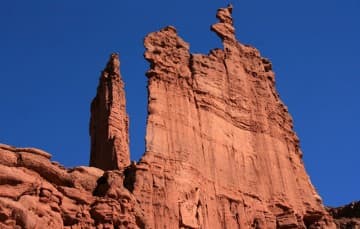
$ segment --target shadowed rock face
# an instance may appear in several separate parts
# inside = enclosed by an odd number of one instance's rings
[[[129,164],[128,119],[125,108],[125,94],[119,68],[120,63],[117,55],[113,54],[101,75],[96,96],[92,103],[90,124],[91,150],[90,167],[77,167],[69,170],[50,160],[51,155],[41,150],[30,148],[17,148],[0,144],[0,228],[150,228],[154,229],[171,228],[235,229],[242,228],[336,228],[332,218],[325,209],[304,168],[298,139],[293,130],[292,119],[276,91],[274,75],[270,61],[260,56],[259,50],[242,44],[236,40],[231,14],[232,6],[218,10],[217,17],[219,21],[210,28],[223,40],[223,49],[214,49],[207,55],[190,53],[188,44],[178,36],[175,28],[170,26],[148,35],[145,39],[145,57],[151,64],[147,73],[148,81],[148,114],[146,140],[146,151],[139,163]]]
[[[117,54],[112,54],[105,69],[103,71],[100,78],[96,96],[92,102],[91,107],[90,129],[91,145],[90,166],[92,166],[106,170],[118,169],[122,169],[130,164],[128,125],[129,125],[128,116],[126,112],[126,104],[124,88],[124,84],[121,77],[120,70],[120,62]]]
[[[344,206],[333,208],[329,207],[328,210],[331,215],[332,215],[337,226],[337,228],[346,229],[359,229],[360,227],[360,201],[356,201],[358,202],[353,202]]]

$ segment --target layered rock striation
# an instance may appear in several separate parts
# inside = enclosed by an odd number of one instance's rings
[[[93,100],[91,106],[90,130],[91,142],[90,167],[92,166],[106,170],[123,169],[130,164],[129,139],[129,121],[126,109],[126,102],[124,88],[124,84],[120,72],[120,62],[117,54],[112,54],[105,69],[103,70],[100,78],[96,96]]]
[[[175,28],[171,26],[150,34],[145,39],[145,57],[150,63],[150,68],[147,72],[148,82],[148,115],[146,131],[146,152],[139,162],[130,164],[129,153],[128,120],[126,111],[124,86],[120,73],[120,62],[117,54],[112,54],[109,61],[100,78],[97,94],[92,103],[90,125],[91,146],[90,167],[76,167],[68,170],[57,163],[50,161],[51,155],[41,150],[32,148],[18,148],[0,144],[0,228],[147,228],[151,229],[174,228],[210,229],[215,228],[231,229],[246,228],[262,229],[267,228],[336,228],[334,221],[324,207],[305,170],[298,139],[294,131],[291,117],[276,91],[274,74],[270,61],[262,57],[256,48],[239,43],[236,39],[232,16],[232,6],[217,10],[218,21],[210,28],[222,39],[223,49],[213,49],[207,55],[190,53],[189,44],[179,37]]]

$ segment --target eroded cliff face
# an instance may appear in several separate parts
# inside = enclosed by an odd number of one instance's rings
[[[323,206],[321,199],[312,185],[305,171],[298,139],[293,130],[292,120],[285,106],[280,99],[275,88],[274,75],[270,61],[263,58],[255,48],[241,44],[236,40],[231,15],[232,7],[218,10],[217,17],[220,21],[212,26],[212,30],[222,39],[224,48],[212,50],[208,55],[190,53],[188,44],[181,39],[173,27],[168,27],[148,35],[145,39],[145,57],[151,64],[151,69],[147,72],[149,97],[146,143],[146,153],[137,166],[134,194],[144,210],[150,228],[187,228],[330,228],[334,226]]]
[[[124,88],[124,84],[120,72],[120,62],[117,54],[112,54],[105,69],[103,70],[99,80],[99,84],[96,96],[92,102],[91,107],[90,129],[91,145],[90,166],[92,166],[106,170],[119,169],[123,169],[130,164],[129,137],[128,124],[129,126],[128,116],[126,112],[126,102]]]
[[[172,228],[222,229],[255,228],[335,228],[332,218],[325,209],[304,168],[298,139],[293,130],[292,119],[276,91],[274,75],[270,61],[260,56],[259,50],[236,41],[231,13],[232,6],[218,10],[217,17],[220,21],[212,26],[212,30],[222,39],[224,49],[214,49],[207,55],[190,53],[188,44],[178,36],[175,28],[170,26],[148,35],[145,39],[145,57],[151,64],[147,73],[149,97],[146,142],[146,151],[139,163],[129,163],[128,119],[125,107],[125,94],[120,72],[118,55],[112,54],[108,63],[101,75],[96,96],[92,103],[90,124],[91,150],[90,167],[82,166],[67,170],[57,163],[50,161],[51,155],[41,150],[32,148],[18,148],[0,144],[0,228],[149,228],[153,229]]]

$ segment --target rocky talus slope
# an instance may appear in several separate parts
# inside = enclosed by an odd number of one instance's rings
[[[207,55],[189,53],[189,44],[179,37],[175,28],[170,26],[148,35],[145,39],[145,57],[151,64],[146,74],[148,78],[148,115],[146,131],[146,147],[145,154],[138,163],[130,163],[128,128],[129,122],[126,111],[124,86],[120,72],[120,62],[117,54],[113,54],[101,75],[96,96],[91,105],[90,134],[91,138],[90,167],[83,166],[67,169],[51,160],[51,155],[41,150],[32,148],[18,148],[7,145],[0,145],[0,228],[144,228],[161,229],[165,228],[202,229],[322,228],[342,228],[325,209],[304,168],[298,139],[293,129],[292,119],[276,91],[274,74],[269,60],[260,56],[259,51],[236,40],[231,13],[232,7],[218,9],[217,16],[219,22],[210,27],[223,41],[223,49],[213,49]],[[334,216],[340,212],[328,211]]]

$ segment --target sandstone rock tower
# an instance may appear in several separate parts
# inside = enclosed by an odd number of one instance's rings
[[[90,129],[91,143],[91,147],[90,166],[96,167],[105,170],[122,169],[130,164],[128,125],[129,125],[128,116],[126,112],[126,104],[124,88],[124,84],[121,77],[120,70],[120,62],[117,54],[112,54],[105,69],[103,70],[100,78],[96,96],[92,102],[91,107]]]
[[[236,40],[231,14],[232,6],[218,10],[217,15],[219,22],[212,26],[212,30],[222,39],[224,48],[212,50],[206,55],[190,53],[188,44],[181,39],[173,27],[168,27],[148,35],[145,39],[145,58],[152,64],[147,74],[149,81],[148,88],[149,92],[146,143],[146,153],[137,166],[136,179],[133,192],[145,212],[146,221],[149,228],[224,228],[332,228],[333,224],[329,220],[321,201],[305,171],[297,137],[293,130],[292,119],[277,93],[271,63],[260,56],[259,51],[252,47],[241,44]]]

